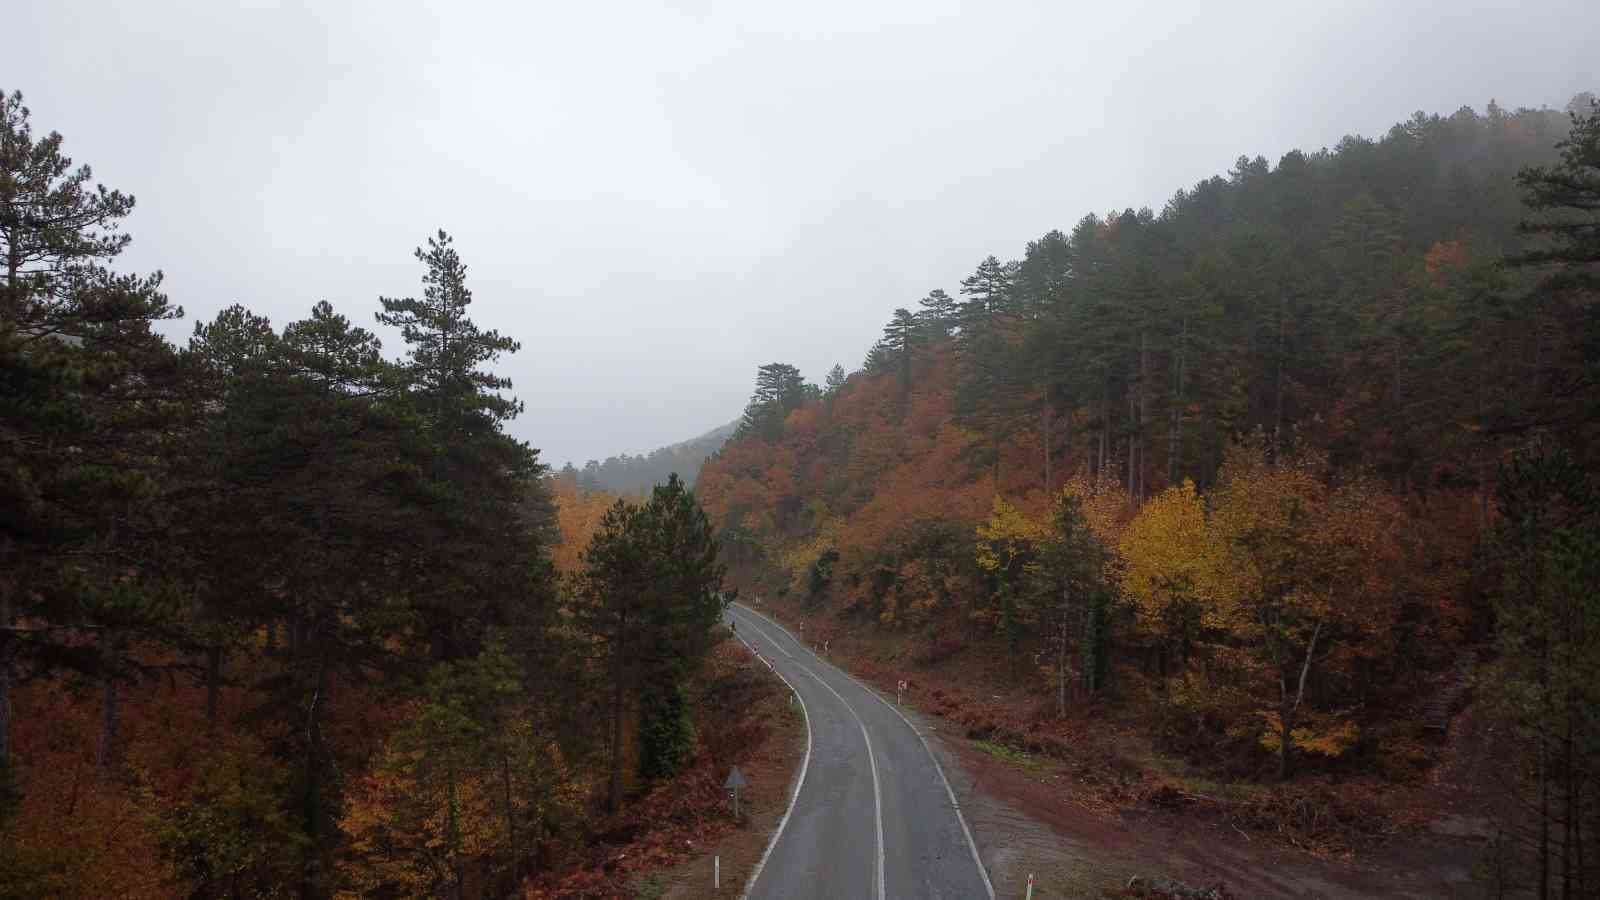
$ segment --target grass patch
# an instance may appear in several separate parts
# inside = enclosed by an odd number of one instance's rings
[[[987,740],[977,740],[972,743],[978,749],[1004,762],[1032,771],[1041,771],[1047,767],[1043,760],[1031,754],[1016,749],[1007,745]]]
[[[635,897],[639,900],[659,900],[666,892],[668,885],[662,874],[658,872],[649,874],[637,882]]]
[[[1269,792],[1265,786],[1247,783],[1218,781],[1194,772],[1190,766],[1181,760],[1158,754],[1149,754],[1144,761],[1147,769],[1169,780],[1186,793],[1210,797],[1229,802],[1245,802]]]

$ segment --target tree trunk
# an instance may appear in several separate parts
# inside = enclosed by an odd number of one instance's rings
[[[1008,578],[1003,578],[1001,582],[1002,624],[1006,645],[1007,677],[1008,684],[1014,684],[1014,662],[1016,647],[1016,634],[1014,618],[1015,611]]]
[[[1181,333],[1178,354],[1174,366],[1174,394],[1169,432],[1168,486],[1173,485],[1177,483],[1181,450],[1181,432],[1182,428],[1185,387],[1185,371],[1187,347],[1188,320],[1186,315],[1182,318]]]
[[[503,798],[512,869],[511,891],[516,891],[520,885],[520,851],[517,839],[512,791],[512,783],[508,755],[502,752],[501,757],[502,764]]]
[[[1394,414],[1397,418],[1401,415],[1401,407],[1403,394],[1402,390],[1401,353],[1401,341],[1397,335],[1392,342],[1393,388],[1392,386]]]
[[[1319,621],[1315,627],[1307,646],[1305,655],[1300,668],[1297,686],[1291,701],[1287,683],[1280,670],[1280,694],[1281,698],[1280,719],[1280,743],[1279,780],[1286,780],[1290,772],[1290,758],[1293,726],[1298,709],[1303,700],[1310,669],[1323,623]]]
[[[621,776],[622,701],[623,695],[621,681],[617,680],[613,687],[612,714],[610,741],[610,764],[607,799],[608,812],[616,812],[620,806]]]
[[[215,726],[219,701],[222,655],[222,648],[218,645],[212,645],[206,649],[206,686],[205,715],[208,732]]]
[[[1532,370],[1530,374],[1529,397],[1531,408],[1537,409],[1542,379],[1543,356],[1542,351],[1542,324],[1539,319],[1539,312],[1536,305],[1533,315],[1533,332],[1534,354]]]
[[[621,753],[623,706],[624,695],[623,674],[626,663],[624,648],[619,644],[626,629],[626,614],[619,619],[615,642],[611,649],[613,657],[612,662],[613,674],[610,740],[610,766],[607,797],[607,809],[614,814],[620,806],[621,782]]]
[[[1569,703],[1566,712],[1566,731],[1564,743],[1564,758],[1562,762],[1564,789],[1564,807],[1562,858],[1562,900],[1570,900],[1575,880],[1575,872],[1573,866],[1574,831],[1576,822],[1576,813],[1574,801],[1573,752],[1573,713]]]
[[[989,441],[991,446],[993,491],[998,494],[1001,489],[1002,462],[1001,458],[1002,430],[1000,416],[997,412],[991,414]]]
[[[1480,540],[1487,532],[1489,489],[1485,459],[1483,429],[1486,424],[1484,409],[1484,365],[1475,366],[1476,372],[1476,387],[1475,396],[1476,418],[1479,428],[1479,434],[1474,443],[1474,456],[1476,465],[1479,497],[1477,523]]]
[[[1541,730],[1539,741],[1538,772],[1540,799],[1539,844],[1539,886],[1538,897],[1542,900],[1549,897],[1550,829],[1550,799],[1548,771],[1548,752],[1547,743]]]
[[[1290,762],[1291,734],[1292,728],[1291,723],[1293,716],[1287,700],[1287,693],[1285,690],[1283,699],[1280,705],[1280,739],[1278,778],[1280,782],[1287,780],[1290,769]]]
[[[450,842],[450,866],[452,874],[452,890],[455,900],[463,900],[463,884],[460,821],[460,805],[458,791],[458,777],[453,757],[447,764],[448,818],[448,835]]]
[[[1064,718],[1066,714],[1066,675],[1065,666],[1067,654],[1070,614],[1070,596],[1065,590],[1063,594],[1060,645],[1058,659],[1058,716]]]
[[[322,818],[321,799],[320,708],[326,683],[327,658],[325,648],[318,658],[312,693],[306,710],[303,763],[305,770],[305,788],[302,798],[303,829],[309,849],[302,864],[300,895],[304,897],[320,896],[317,883],[320,879],[321,830]]]
[[[1284,412],[1285,369],[1286,349],[1287,292],[1280,292],[1280,305],[1278,319],[1277,361],[1274,408],[1273,443],[1273,463],[1275,467],[1279,462],[1282,452],[1282,435]]]
[[[1099,451],[1099,463],[1097,473],[1104,479],[1107,466],[1107,458],[1109,439],[1110,405],[1109,370],[1103,374],[1102,391],[1102,424]]]
[[[12,713],[11,698],[11,690],[13,678],[13,661],[15,654],[15,639],[9,630],[10,622],[5,618],[0,618],[0,779],[4,779],[9,768],[10,758],[10,738]]]
[[[1128,430],[1125,445],[1127,453],[1127,490],[1131,504],[1137,504],[1137,499],[1135,492],[1135,452],[1134,443],[1137,427],[1136,394],[1131,389],[1128,393]]]
[[[14,659],[17,652],[17,641],[11,630],[13,624],[9,585],[0,584],[0,779],[6,778],[10,762],[10,739],[12,714],[11,693]]]
[[[1070,461],[1071,447],[1074,437],[1072,427],[1074,415],[1074,410],[1070,405],[1062,423],[1062,433],[1060,441]]]
[[[1145,435],[1144,430],[1148,417],[1148,397],[1149,353],[1147,332],[1140,330],[1140,349],[1138,411],[1135,429],[1135,437],[1139,454],[1137,474],[1137,489],[1135,493],[1135,503],[1143,502],[1145,492],[1145,471],[1147,462],[1144,439]]]
[[[117,756],[118,708],[118,687],[116,677],[117,638],[111,632],[104,632],[100,638],[102,650],[101,654],[102,710],[100,734],[96,762],[97,775],[104,779],[115,765]]]
[[[1046,388],[1042,414],[1044,487],[1046,494],[1050,494],[1052,481],[1051,464],[1052,449],[1051,438],[1051,408],[1049,400],[1049,389]]]

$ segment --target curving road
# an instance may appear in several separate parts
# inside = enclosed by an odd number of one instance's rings
[[[807,722],[808,748],[789,807],[745,890],[751,900],[786,898],[838,898],[842,900],[906,900],[913,898],[994,899],[994,892],[948,782],[921,734],[892,704],[813,653],[780,625],[744,606],[734,604],[727,613],[736,635],[786,682],[799,697]]]

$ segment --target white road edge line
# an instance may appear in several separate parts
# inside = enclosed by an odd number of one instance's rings
[[[806,753],[788,805],[762,855],[752,871],[741,895],[741,900],[747,900],[785,828],[793,812],[804,784],[812,754],[812,732],[808,709],[803,698],[790,682],[768,662],[769,667],[783,682],[800,702],[806,726],[807,738]],[[734,635],[760,660],[759,651],[735,631]]]
[[[759,634],[767,640],[773,647],[786,656],[793,658],[793,654],[784,648],[781,644],[760,628],[758,626],[750,625]],[[746,642],[748,647],[748,642]]]
[[[876,900],[885,900],[885,857],[883,833],[881,791],[877,766],[870,736],[862,720],[846,699],[835,689],[813,671],[805,670],[815,680],[836,697],[841,702],[857,723],[866,743],[874,790],[877,847],[878,851],[876,863]]]
[[[877,692],[843,669],[837,670],[854,681],[868,693],[896,714],[918,738],[936,769],[944,786],[962,829],[974,861],[988,894],[989,900],[995,900],[996,896],[992,883],[984,866],[973,836],[946,774],[926,738],[902,712]],[[782,630],[782,625],[764,615],[741,604],[741,608],[766,620]]]
[[[878,693],[849,674],[845,673],[859,684],[869,693],[897,715],[918,738],[933,763],[946,791],[971,851],[973,859],[982,879],[990,900],[995,900],[996,894],[980,856],[973,837],[952,787],[936,755],[932,750],[925,735],[897,708]]]

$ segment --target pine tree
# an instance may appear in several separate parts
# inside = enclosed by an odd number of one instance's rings
[[[825,381],[824,394],[829,397],[835,394],[846,384],[847,376],[842,366],[836,364],[830,369]]]
[[[148,569],[137,579],[118,578],[128,561],[159,550],[153,510],[142,502],[154,492],[161,473],[157,453],[171,408],[163,385],[173,372],[171,348],[150,326],[182,314],[160,291],[161,276],[117,275],[106,267],[132,240],[119,226],[134,207],[134,198],[93,184],[89,166],[73,169],[57,132],[35,139],[21,93],[0,94],[0,259],[4,259],[4,281],[0,285],[0,469],[0,597],[0,770],[10,762],[11,689],[20,666],[66,665],[100,673],[106,686],[108,726],[114,728],[114,703],[121,637],[156,615]],[[86,650],[83,636],[97,634],[98,650]]]
[[[504,354],[518,352],[521,344],[494,331],[482,331],[467,315],[473,297],[466,284],[467,269],[443,230],[413,254],[426,267],[423,298],[380,298],[379,323],[399,327],[409,349],[400,373],[406,387],[405,396],[420,422],[422,443],[414,448],[424,477],[426,538],[412,565],[412,604],[418,630],[436,661],[470,653],[481,642],[484,628],[522,613],[517,595],[485,590],[479,575],[488,570],[520,589],[521,574],[538,556],[519,549],[519,543],[537,540],[537,530],[523,518],[526,497],[546,490],[536,450],[502,432],[502,425],[522,411],[521,402],[501,394],[513,385],[485,368]],[[499,565],[484,552],[506,553]]]
[[[1517,179],[1528,205],[1537,215],[1521,223],[1520,230],[1534,240],[1533,246],[1509,260],[1513,265],[1532,268],[1544,276],[1530,301],[1534,356],[1530,381],[1533,385],[1519,429],[1553,426],[1574,436],[1590,434],[1600,418],[1597,384],[1600,380],[1600,250],[1600,106],[1591,101],[1588,110],[1571,112],[1572,132],[1557,145],[1562,157],[1557,165],[1524,167]],[[1546,348],[1544,329],[1571,336]]]
[[[863,371],[870,375],[876,375],[883,374],[892,370],[894,366],[894,356],[892,351],[885,340],[880,339],[871,346],[863,361],[862,367]]]
[[[955,405],[959,415],[986,433],[993,476],[998,484],[1000,474],[1001,444],[1019,418],[1024,389],[1024,370],[1012,309],[1015,263],[1002,264],[992,255],[981,262],[973,274],[962,281],[961,293],[969,298],[961,305],[956,347],[964,367]]]
[[[885,326],[883,344],[891,357],[899,375],[902,392],[909,389],[912,378],[913,357],[918,339],[918,330],[916,318],[906,308],[896,308],[890,322]]]
[[[1038,239],[1028,243],[1024,257],[1015,267],[1012,291],[1015,298],[1015,311],[1029,319],[1037,319],[1055,302],[1071,278],[1073,265],[1072,246],[1067,236],[1059,230],[1052,230]]]
[[[783,363],[770,363],[759,367],[754,391],[739,425],[739,433],[757,433],[770,442],[776,440],[781,433],[784,420],[789,413],[816,395],[816,390],[806,383],[797,367]]]
[[[727,607],[721,584],[726,570],[718,560],[719,547],[705,513],[681,481],[673,475],[666,484],[657,486],[646,504],[636,507],[619,500],[607,513],[583,557],[584,567],[573,599],[572,622],[591,642],[608,695],[609,808],[616,809],[621,800],[624,720],[643,696],[664,702],[676,693],[712,647],[712,630]],[[669,774],[681,758],[681,721],[666,722],[654,719],[653,756],[645,760],[649,774]]]
[[[942,289],[935,289],[919,301],[920,310],[917,317],[923,331],[932,339],[940,339],[948,337],[959,321],[959,304]]]
[[[169,501],[180,511],[176,533],[188,565],[192,599],[185,622],[189,640],[203,656],[207,722],[215,723],[226,657],[266,605],[264,586],[270,584],[277,567],[255,565],[269,554],[262,553],[265,524],[274,520],[259,509],[246,513],[248,488],[271,480],[273,468],[254,441],[261,432],[258,416],[269,383],[278,339],[269,322],[238,305],[224,309],[211,323],[198,323],[183,355],[188,420],[180,449],[182,477],[174,480]],[[274,540],[265,546],[282,546]]]
[[[413,256],[426,267],[423,298],[379,298],[384,311],[377,314],[379,323],[399,328],[409,348],[404,371],[412,392],[425,399],[424,406],[431,428],[442,433],[437,439],[468,426],[473,418],[484,417],[496,425],[521,413],[522,403],[497,393],[512,387],[511,382],[483,369],[504,354],[519,352],[521,344],[492,330],[483,332],[467,315],[473,295],[466,285],[467,268],[453,246],[453,239],[442,229],[421,248],[416,249]]]
[[[981,262],[972,275],[962,280],[960,291],[967,299],[959,308],[959,328],[964,336],[981,332],[987,329],[996,317],[1010,311],[1014,300],[1015,263],[1001,263],[997,257],[990,255]]]
[[[1081,498],[1063,492],[1058,497],[1049,528],[1041,542],[1038,568],[1034,576],[1047,597],[1053,597],[1059,632],[1055,638],[1057,653],[1057,697],[1058,715],[1065,716],[1067,707],[1067,662],[1075,642],[1079,651],[1081,679],[1086,692],[1093,693],[1101,686],[1108,666],[1105,628],[1103,624],[1103,600],[1108,591],[1103,577],[1108,554],[1088,525]]]

